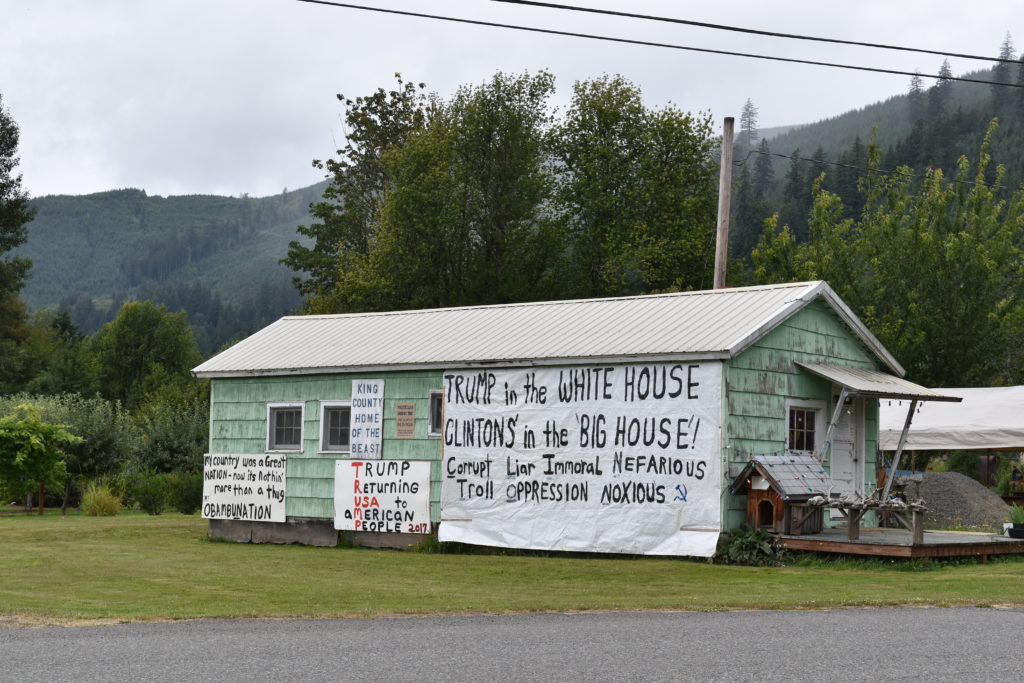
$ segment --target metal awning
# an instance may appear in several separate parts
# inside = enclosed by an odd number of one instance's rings
[[[831,438],[847,396],[855,395],[879,398],[905,399],[911,401],[901,435],[886,481],[880,501],[888,500],[894,474],[905,446],[909,430],[917,404],[921,401],[935,401],[958,402],[962,401],[962,397],[943,395],[898,377],[874,370],[820,363],[806,363],[797,361],[795,365],[839,385],[842,389],[825,436],[826,449],[831,449]]]
[[[956,396],[942,395],[932,390],[887,373],[859,368],[821,363],[807,363],[797,361],[797,365],[844,388],[848,394],[872,397],[925,401],[942,401],[958,402],[963,399]]]

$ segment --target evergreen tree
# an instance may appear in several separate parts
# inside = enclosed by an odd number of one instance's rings
[[[765,194],[771,188],[774,178],[774,172],[767,140],[762,138],[757,148],[742,165],[734,183],[734,207],[732,214],[730,237],[731,253],[741,259],[747,259],[763,229],[763,221],[770,216]]]
[[[749,164],[743,164],[734,183],[734,209],[732,213],[732,226],[730,232],[730,247],[733,254],[741,258],[745,258],[756,243],[760,230],[760,222],[764,217],[764,204],[763,197],[756,190],[753,185],[753,175],[750,171]]]
[[[754,190],[763,197],[769,192],[774,183],[774,168],[771,155],[770,147],[767,139],[762,138],[759,145],[757,154],[754,163],[754,169],[752,181]]]
[[[789,227],[798,242],[806,241],[807,236],[807,214],[810,197],[808,190],[807,172],[805,170],[805,163],[800,157],[800,150],[796,148],[790,156],[790,164],[786,174],[782,192],[782,204],[779,213],[782,224]]]
[[[868,159],[868,150],[858,135],[850,147],[843,152],[838,161],[839,165],[834,172],[833,192],[841,198],[848,213],[852,215],[858,215],[863,207],[863,195],[859,187],[860,178],[864,175]]]
[[[748,98],[742,108],[740,119],[740,130],[736,140],[736,145],[744,149],[748,150],[752,149],[759,138],[758,119],[758,110],[751,100]]]
[[[1012,102],[1011,88],[1000,85],[991,85],[993,106],[997,114],[1003,112]],[[996,83],[1012,83],[1014,76],[1010,64],[1006,61],[1000,61],[992,68],[992,80]],[[999,56],[1000,60],[1014,60],[1016,53],[1012,38],[1009,31],[1000,47]]]
[[[1016,113],[1018,117],[1024,118],[1024,52],[1022,52],[1020,56],[1017,72],[1016,83],[1018,87],[1016,89],[1016,98],[1017,104],[1016,109]]]
[[[892,147],[886,157],[889,163],[916,167],[926,165],[927,160],[931,158],[931,152],[936,148],[928,146],[929,131],[941,127],[937,124],[932,124],[930,130],[924,121],[919,119],[914,124],[909,135]]]
[[[937,81],[928,91],[927,116],[928,120],[933,122],[939,120],[944,114],[950,98],[950,92],[953,82],[951,81],[952,73],[948,60],[944,60],[939,70],[940,77]]]
[[[919,73],[915,71],[911,81],[907,96],[908,114],[909,121],[912,125],[918,121],[924,119],[926,114],[926,98]]]
[[[828,189],[832,187],[831,180],[831,174],[828,169],[827,159],[828,159],[823,147],[819,145],[811,157],[808,171],[807,184],[808,182],[807,193],[808,197],[813,196],[813,187],[814,183],[819,176],[825,176],[822,180],[822,185]]]
[[[20,348],[29,335],[26,309],[19,296],[31,264],[28,259],[11,257],[8,252],[25,242],[27,235],[26,225],[31,221],[34,214],[28,203],[28,194],[21,188],[21,174],[14,174],[19,161],[17,154],[19,130],[14,120],[4,108],[0,95],[0,393],[15,390],[26,380]]]

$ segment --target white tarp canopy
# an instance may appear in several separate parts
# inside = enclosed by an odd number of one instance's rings
[[[913,450],[1024,450],[1024,386],[982,388],[945,388],[933,389],[939,394],[962,397],[963,401],[959,403],[927,401],[919,403],[912,420],[905,449]],[[896,450],[909,408],[909,400],[879,399],[879,449],[885,451]]]

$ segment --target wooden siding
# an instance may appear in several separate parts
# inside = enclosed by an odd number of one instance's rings
[[[754,345],[724,365],[724,398],[725,423],[723,438],[726,477],[747,462],[745,454],[778,452],[785,447],[787,427],[786,398],[817,399],[831,403],[831,383],[798,368],[793,361],[820,362],[879,370],[879,362],[825,302],[819,300],[807,306],[773,329]],[[864,406],[865,481],[870,485],[875,479],[878,414],[876,399],[865,399]],[[723,528],[727,530],[740,526],[747,518],[746,495],[732,496],[726,489],[723,493]]]
[[[429,434],[429,393],[442,388],[441,371],[421,371],[395,373],[305,375],[268,377],[212,379],[211,392],[210,453],[262,454],[266,451],[267,403],[296,402],[304,404],[302,452],[288,453],[286,514],[290,518],[333,519],[334,461],[350,457],[347,453],[320,453],[320,401],[350,400],[352,379],[384,379],[383,459],[431,459],[431,520],[439,521],[440,464],[441,440]],[[416,413],[413,439],[395,439],[395,403],[415,403]]]

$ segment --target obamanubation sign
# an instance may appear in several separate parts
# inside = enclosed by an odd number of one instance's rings
[[[454,370],[445,372],[440,540],[518,548],[670,555],[712,556],[720,530],[721,470],[720,458],[721,368],[720,362],[510,369],[487,371]]]
[[[202,511],[202,518],[273,522],[284,523],[286,518],[286,496],[285,492],[286,458],[282,455],[205,454]]]

